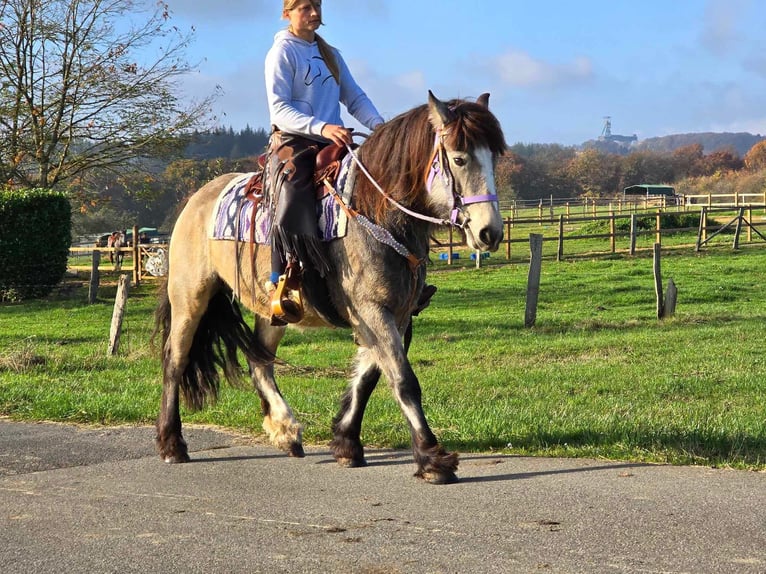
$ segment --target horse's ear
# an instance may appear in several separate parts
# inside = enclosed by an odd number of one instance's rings
[[[435,97],[433,93],[429,89],[428,94],[428,104],[430,121],[436,130],[443,128],[454,120],[454,114],[451,112],[446,104]]]
[[[489,108],[489,100],[490,94],[488,93],[482,93],[477,99],[476,103],[487,109]]]

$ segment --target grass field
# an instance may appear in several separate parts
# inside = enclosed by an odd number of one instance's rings
[[[544,262],[536,327],[523,327],[527,264],[494,263],[476,271],[469,260],[450,268],[437,260],[429,272],[429,280],[440,288],[428,310],[415,319],[415,338],[409,355],[422,384],[426,417],[448,448],[536,455],[578,456],[766,469],[766,360],[762,351],[766,310],[766,248],[748,248],[735,251],[720,247],[701,254],[671,251],[663,255],[663,277],[674,279],[679,291],[676,316],[657,321],[651,257],[622,255]],[[0,414],[19,420],[50,420],[94,424],[151,423],[156,416],[161,388],[158,355],[149,345],[157,287],[147,282],[131,291],[118,357],[106,357],[115,286],[103,286],[96,305],[87,305],[87,283],[71,292],[41,301],[0,305]],[[289,331],[279,353],[286,364],[277,368],[281,388],[305,427],[305,440],[320,443],[330,439],[330,424],[343,389],[354,347],[348,330]],[[217,425],[260,435],[259,401],[253,392],[225,388],[217,405],[197,413],[183,412],[184,421]],[[383,381],[367,409],[362,439],[370,445],[404,447],[410,443],[406,424]]]

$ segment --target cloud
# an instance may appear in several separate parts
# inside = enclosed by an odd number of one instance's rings
[[[556,64],[537,59],[525,52],[517,50],[512,50],[495,58],[493,64],[499,73],[500,79],[508,85],[523,88],[556,87],[582,83],[591,80],[593,76],[592,62],[587,57],[577,57],[567,64]]]
[[[736,46],[740,37],[740,21],[741,15],[747,13],[748,0],[709,0],[705,8],[702,30],[700,40],[703,46],[713,53],[719,55],[727,53]]]

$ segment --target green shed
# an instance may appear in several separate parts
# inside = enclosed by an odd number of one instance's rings
[[[651,184],[641,184],[629,186],[624,188],[624,196],[663,197],[673,197],[676,195],[674,186]]]

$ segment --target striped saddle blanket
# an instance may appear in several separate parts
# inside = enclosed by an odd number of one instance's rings
[[[214,239],[249,242],[252,237],[257,244],[270,245],[273,208],[268,194],[258,202],[252,201],[245,196],[245,186],[255,173],[243,173],[235,178],[221,191],[211,217],[209,236]],[[325,194],[317,203],[317,234],[324,242],[345,236],[348,222],[348,217],[331,195]],[[343,158],[340,170],[335,182],[335,189],[348,206],[356,174],[356,167],[350,155]]]

